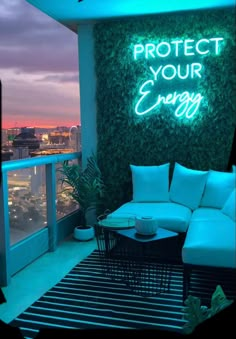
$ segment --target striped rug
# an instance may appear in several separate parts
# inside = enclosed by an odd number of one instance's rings
[[[178,264],[173,265],[171,282],[169,292],[148,297],[143,297],[134,293],[128,288],[126,284],[120,281],[114,280],[104,274],[98,252],[96,249],[92,254],[76,266],[56,285],[46,293],[15,319],[10,325],[19,327],[25,339],[31,338],[35,338],[40,328],[65,329],[157,329],[171,332],[181,333],[185,322],[183,318],[182,288],[183,282],[183,270],[182,265]],[[211,274],[197,271],[193,274],[192,281],[191,294],[199,296],[207,303],[215,289],[217,284],[221,283],[220,279]],[[225,294],[230,299],[236,299],[236,277],[228,276],[222,283]]]

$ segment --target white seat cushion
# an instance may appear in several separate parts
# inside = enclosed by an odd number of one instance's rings
[[[210,221],[208,220],[215,221],[225,222],[225,216],[220,209],[212,208],[203,207],[196,209],[192,214],[191,221]]]
[[[145,203],[129,202],[124,204],[108,216],[113,217],[124,217],[147,216],[151,216],[157,218],[159,223],[159,227],[162,227],[169,230],[174,231],[179,233],[186,232],[189,224],[192,213],[189,208],[179,204],[169,202],[149,203]]]
[[[219,267],[236,268],[236,229],[235,224],[230,218],[219,211],[204,211],[201,208],[201,211],[196,210],[192,220],[191,220],[182,251],[182,259],[184,263],[188,264]],[[208,220],[205,218],[208,213]],[[217,214],[219,218],[216,217]]]

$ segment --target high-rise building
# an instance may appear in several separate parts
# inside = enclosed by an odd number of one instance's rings
[[[21,129],[17,127],[15,127],[7,129],[7,139],[9,143],[12,143],[13,139],[21,132]]]
[[[1,142],[2,146],[7,145],[8,139],[7,134],[7,130],[6,129],[2,129],[1,132]]]
[[[11,150],[1,150],[1,160],[3,161],[7,161],[11,160],[11,158],[13,155],[13,151]]]
[[[45,178],[45,166],[35,166],[30,168],[31,172],[31,193],[34,195],[38,195],[44,193],[44,194],[46,193]]]
[[[69,132],[70,143],[70,147],[75,151],[81,151],[81,129],[79,125],[73,125],[75,126],[71,126]]]
[[[22,127],[21,129],[21,133],[30,133],[34,135],[35,135],[35,128],[33,127]]]
[[[69,132],[67,131],[52,131],[54,132],[50,132],[48,136],[49,142],[51,144],[62,144],[68,146],[69,144]]]
[[[18,154],[18,159],[24,158],[29,156],[29,151],[31,151],[36,150],[40,148],[40,142],[36,137],[34,134],[35,133],[35,129],[30,127],[29,128],[25,127],[21,129],[21,133],[15,136],[15,137],[12,142],[12,145]]]

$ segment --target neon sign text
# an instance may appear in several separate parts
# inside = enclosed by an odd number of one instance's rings
[[[173,40],[169,42],[163,41],[156,43],[149,42],[145,44],[135,44],[134,47],[133,54],[134,60],[143,59],[154,59],[158,58],[163,60],[169,56],[169,60],[179,58],[183,59],[176,64],[176,62],[163,64],[157,63],[155,60],[155,65],[148,66],[152,76],[152,79],[147,80],[140,86],[139,93],[140,97],[135,106],[135,113],[140,116],[149,113],[160,105],[178,105],[174,113],[176,117],[180,117],[184,116],[189,119],[195,115],[204,97],[199,93],[184,91],[181,93],[175,91],[164,96],[158,93],[154,93],[161,85],[154,87],[155,83],[165,80],[170,81],[176,78],[183,80],[190,79],[193,85],[194,80],[202,78],[202,73],[204,69],[202,63],[198,62],[187,63],[185,64],[181,61],[186,57],[195,56],[199,59],[204,56],[213,54],[217,55],[220,53],[222,41],[225,39],[221,37],[216,37],[208,39],[204,38],[198,40],[191,39],[179,40]]]
[[[177,67],[173,65],[169,64],[168,64],[163,67],[162,65],[158,67],[156,71],[150,66],[149,68],[154,76],[154,80],[157,80],[158,73],[159,74],[166,80],[171,80],[177,76],[180,79],[185,79],[189,77],[192,78],[197,77],[201,78],[201,76],[200,72],[203,66],[199,63],[191,63],[193,64],[188,64],[184,66],[182,65],[177,65]]]
[[[191,95],[188,91],[182,92],[184,93],[177,94],[177,92],[167,94],[166,96],[158,95],[154,100],[154,104],[149,107],[143,110],[142,110],[141,106],[144,105],[145,107],[145,102],[149,99],[154,97],[152,91],[152,87],[150,87],[154,85],[154,80],[148,80],[141,86],[139,92],[141,94],[141,98],[138,101],[135,107],[135,113],[138,115],[144,115],[148,113],[161,104],[161,103],[166,104],[170,104],[172,105],[179,104],[175,111],[175,116],[180,117],[184,115],[188,119],[193,117],[197,111],[199,107],[200,103],[203,98],[200,93],[194,94],[196,93],[191,93]]]
[[[219,55],[219,48],[220,42],[224,40],[223,38],[212,38],[208,39],[201,39],[197,41],[193,39],[179,40],[174,40],[170,42],[166,42],[164,41],[157,44],[152,43],[142,44],[136,44],[134,47],[134,59],[136,60],[139,58],[152,59],[160,57],[160,58],[164,58],[170,55],[177,57],[182,56],[193,56],[197,54],[200,55],[205,55],[210,53],[214,53],[215,55]]]

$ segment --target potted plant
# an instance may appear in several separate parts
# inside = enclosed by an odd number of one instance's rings
[[[79,204],[81,219],[81,221],[79,225],[75,227],[74,232],[74,237],[79,240],[83,241],[92,239],[94,236],[94,227],[93,227],[97,220],[96,215],[97,209],[101,198],[103,197],[105,189],[105,185],[103,181],[101,172],[98,166],[96,157],[94,153],[89,157],[87,159],[87,164],[84,170],[80,164],[69,164],[68,161],[65,161],[62,166],[59,170],[62,174],[61,183],[67,185],[65,189],[72,198]]]

